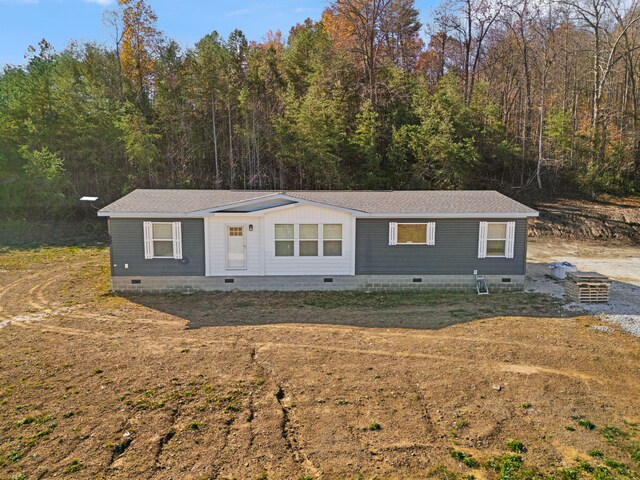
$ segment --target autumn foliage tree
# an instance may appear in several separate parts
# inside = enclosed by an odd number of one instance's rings
[[[153,87],[154,75],[156,62],[162,45],[162,34],[157,28],[157,16],[144,0],[118,0],[121,11],[122,31],[121,45],[119,54],[123,76],[134,86],[136,102],[142,104],[146,102],[147,98]]]

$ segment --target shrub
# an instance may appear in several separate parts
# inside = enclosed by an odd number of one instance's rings
[[[382,429],[380,428],[382,428],[380,424],[376,422],[374,422],[367,427],[368,430],[373,431],[377,431]]]

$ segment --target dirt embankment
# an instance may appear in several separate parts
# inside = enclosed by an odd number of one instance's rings
[[[569,199],[557,199],[546,201],[533,202],[533,207],[540,211],[540,217],[531,221],[529,231],[530,236],[553,236],[576,239],[612,240],[623,243],[640,245],[640,197],[627,197],[625,198],[609,198],[593,201]]]

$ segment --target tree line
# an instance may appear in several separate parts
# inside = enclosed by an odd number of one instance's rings
[[[8,218],[65,218],[78,212],[78,196],[92,193],[107,202],[135,188],[330,189],[496,189],[507,192],[539,191],[543,192],[622,193],[638,191],[640,173],[640,9],[635,0],[446,0],[423,26],[413,0],[334,0],[317,20],[309,19],[292,27],[285,40],[280,32],[268,32],[262,41],[249,41],[239,29],[224,38],[214,31],[186,50],[158,30],[156,14],[144,0],[120,0],[116,9],[106,12],[103,19],[113,38],[111,45],[72,42],[59,53],[44,39],[36,46],[29,46],[25,66],[5,66],[0,74],[0,211]]]

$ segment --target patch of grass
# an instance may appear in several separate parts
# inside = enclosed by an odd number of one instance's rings
[[[225,412],[237,412],[241,411],[241,407],[238,406],[234,404],[230,403],[225,406],[224,409]]]
[[[93,371],[94,376],[95,375],[97,375],[103,373],[103,370],[98,368]]]
[[[517,453],[524,453],[528,450],[527,449],[523,442],[522,442],[518,440],[511,440],[506,443],[506,447],[511,451]]]
[[[11,480],[27,480],[27,477],[25,475],[21,474],[16,474],[11,477]]]
[[[470,423],[467,420],[463,419],[462,420],[458,420],[453,423],[453,426],[454,430],[462,430],[469,427]]]
[[[522,402],[520,406],[524,409],[528,409],[532,408],[532,404],[529,402]]]
[[[188,423],[185,428],[191,430],[199,430],[204,427],[204,423],[196,421],[192,421]]]
[[[28,416],[14,423],[15,426],[20,426],[32,424],[32,423],[36,422],[36,419],[33,417]]]
[[[299,477],[299,479],[297,480],[313,480],[313,477],[306,475]]]
[[[585,472],[590,473],[594,473],[595,469],[590,463],[585,460],[579,459],[577,459],[577,468]]]
[[[603,462],[606,466],[623,475],[625,475],[629,472],[625,464],[616,460],[608,458],[606,458]]]
[[[640,444],[634,443],[632,443],[629,447],[629,453],[632,459],[637,462],[640,463]]]
[[[380,424],[376,422],[372,423],[367,427],[367,430],[374,431],[378,431],[382,429],[382,428]]]
[[[79,459],[73,459],[67,468],[66,471],[68,474],[75,473],[83,469],[85,465],[81,463]]]
[[[618,477],[617,477],[607,468],[603,466],[597,466],[593,474],[593,480],[618,480]]]
[[[14,463],[19,461],[20,460],[24,457],[24,452],[23,452],[19,450],[14,450],[8,454],[7,457],[8,460]]]
[[[552,477],[561,480],[578,480],[579,476],[579,471],[575,469],[571,468],[563,468],[555,471]]]
[[[602,434],[609,443],[614,443],[620,438],[628,436],[627,433],[614,426],[610,425],[607,425],[600,430]]]
[[[522,458],[520,455],[510,454],[504,454],[500,456],[492,458],[487,462],[486,467],[498,473],[499,480],[538,480],[544,477],[537,469],[526,468]]]
[[[565,430],[570,431],[575,431],[575,428],[574,427],[570,425],[566,425],[564,428]]]
[[[63,413],[62,417],[66,419],[71,417],[75,415],[75,412],[71,411],[70,411]]]
[[[581,426],[586,429],[590,430],[594,430],[597,426],[589,420],[582,416],[572,416],[572,419],[576,421],[577,425]]]
[[[604,453],[601,451],[597,449],[592,449],[588,451],[587,450],[587,454],[592,457],[595,458],[604,458]]]
[[[467,467],[470,468],[478,468],[480,463],[469,454],[465,454],[465,453],[458,450],[452,449],[450,452],[451,457],[457,460]]]
[[[42,438],[50,434],[54,431],[56,425],[57,424],[53,423],[47,429],[40,431],[33,436],[33,438]]]

